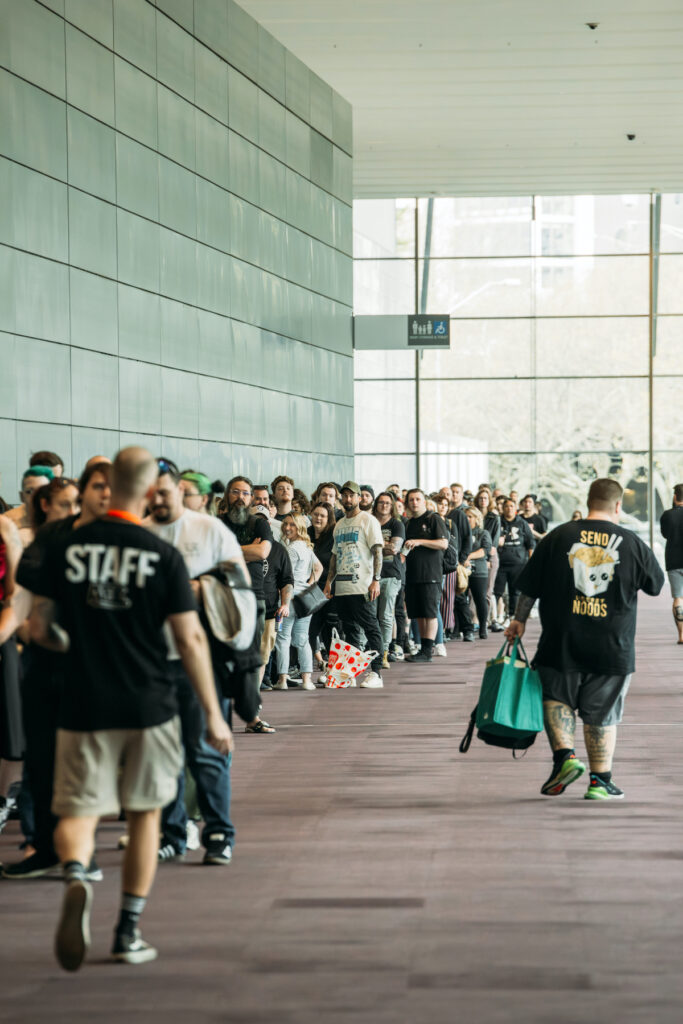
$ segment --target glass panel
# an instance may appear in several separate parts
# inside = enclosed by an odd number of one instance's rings
[[[527,319],[500,320],[459,320],[451,322],[451,349],[443,351],[424,351],[420,365],[420,373],[422,378],[466,378],[531,376],[531,339],[532,321]]]
[[[415,310],[414,286],[414,266],[413,262],[396,261],[354,261],[354,313],[359,314],[408,314]]]
[[[659,314],[683,313],[683,255],[663,255],[660,260],[658,303],[658,310]]]
[[[472,260],[458,259],[454,260],[429,260],[428,265],[427,310],[436,313],[449,313],[455,317],[529,316],[531,312],[531,270],[530,259],[478,259]],[[420,286],[422,290],[424,261],[419,260]]]
[[[539,380],[536,384],[536,436],[538,449],[544,451],[591,450],[601,445],[609,448],[634,450],[647,448],[648,442],[648,383],[646,379],[599,378],[578,378],[573,380]]]
[[[583,451],[571,453],[558,453],[540,454],[537,458],[537,474],[534,489],[554,525],[569,520],[576,509],[586,515],[588,490],[592,480],[601,477],[610,477],[619,481],[625,489],[623,509],[621,521],[624,525],[637,531],[644,541],[648,542],[648,505],[647,454],[643,452],[616,450],[608,452]]]
[[[402,489],[414,486],[417,478],[415,457],[411,455],[356,455],[354,473],[358,482],[362,482],[371,485],[376,493],[393,483],[398,483]]]
[[[653,549],[663,566],[665,542],[662,537],[659,525],[663,511],[672,507],[673,502],[672,495],[673,487],[677,484],[683,483],[683,451],[675,452],[654,452],[655,522],[654,544]],[[665,584],[665,592],[668,593],[668,586]]]
[[[533,463],[533,457],[528,455],[511,455],[482,452],[473,453],[465,452],[436,452],[420,455],[420,473],[421,485],[426,492],[434,492],[454,482],[460,482],[466,490],[476,491],[480,484],[487,483],[493,487],[500,487],[506,491],[516,488],[526,493],[530,476],[527,467]]]
[[[356,381],[354,389],[355,401],[355,450],[360,453],[397,452],[412,452],[415,447],[415,388],[411,381],[386,381],[360,382]],[[372,409],[372,416],[363,414]]]
[[[415,352],[399,351],[354,350],[354,374],[356,379],[375,379],[408,378],[414,379],[415,371]]]
[[[683,252],[683,194],[662,195],[660,241],[661,252]]]
[[[649,252],[649,225],[650,197],[646,195],[608,195],[604,196],[576,196],[558,197],[540,196],[536,198],[536,215],[534,226],[536,233],[536,252],[540,255],[574,255],[644,253]]]
[[[380,200],[359,200],[353,203],[354,257],[358,259],[390,257],[400,257],[415,258],[415,234],[414,225],[415,199],[382,199]]]
[[[418,200],[419,222],[419,255],[425,256],[426,229],[429,203],[433,203],[433,214],[430,252],[432,257],[493,256],[525,256],[531,253],[532,197],[472,198],[437,198],[433,200],[423,199]]]
[[[683,376],[656,378],[653,385],[654,417],[653,421],[654,447],[661,450],[667,450],[680,451],[683,447]]]
[[[562,259],[538,259],[536,266],[536,312],[537,316],[590,315],[647,315],[649,307],[649,278],[648,257],[581,257]]]
[[[654,362],[654,374],[671,374],[680,373],[683,365],[683,318],[674,316],[658,317],[657,324],[657,337],[656,352]]]
[[[581,318],[569,318],[537,319],[535,323],[536,331],[536,373],[542,377],[584,374],[588,366],[594,374],[648,374],[649,321],[647,317]]]
[[[421,452],[444,452],[531,451],[531,381],[502,380],[490,381],[429,380],[420,383],[420,422]]]

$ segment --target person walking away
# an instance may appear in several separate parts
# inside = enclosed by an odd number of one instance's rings
[[[534,661],[542,682],[545,726],[553,756],[552,772],[541,788],[542,795],[557,796],[586,771],[575,752],[576,712],[582,720],[591,778],[585,798],[595,800],[622,799],[625,793],[611,779],[618,725],[635,665],[634,648],[638,591],[655,597],[662,589],[665,577],[653,553],[635,533],[619,525],[623,490],[617,481],[605,478],[592,481],[588,496],[588,517],[559,526],[544,538],[517,580],[520,592],[514,616],[505,633],[510,640],[524,635],[526,621],[536,600],[540,598],[540,616],[542,631]]]
[[[407,500],[411,516],[406,525],[406,540],[403,547],[406,557],[406,606],[409,619],[417,621],[421,642],[420,652],[405,659],[415,663],[431,663],[434,644],[437,632],[437,614],[441,595],[443,575],[443,554],[448,546],[448,530],[440,516],[427,510],[425,494],[421,489],[414,488],[408,491]],[[472,535],[468,523],[467,530]]]
[[[673,613],[678,635],[678,644],[683,644],[683,482],[674,487],[672,508],[664,512],[660,520],[661,535],[666,539],[665,554],[665,565],[670,584],[673,601]]]
[[[380,525],[373,515],[360,511],[361,489],[355,481],[346,481],[341,490],[341,500],[345,515],[337,523],[334,530],[333,550],[324,594],[329,598],[334,584],[336,611],[342,623],[347,642],[361,648],[363,632],[371,649],[378,652],[371,663],[370,670],[359,682],[361,688],[382,688],[384,683],[381,676],[382,654],[382,641],[377,614],[377,601],[380,591],[383,540]]]
[[[93,891],[84,877],[93,852],[95,832],[99,818],[125,809],[131,837],[123,861],[121,906],[111,954],[115,960],[135,964],[155,959],[158,952],[140,937],[139,923],[156,871],[161,807],[173,797],[182,760],[176,696],[167,674],[167,648],[163,627],[167,619],[180,655],[203,708],[207,740],[224,757],[232,752],[232,735],[218,704],[206,637],[201,627],[187,573],[180,553],[143,527],[140,518],[155,489],[159,466],[147,450],[133,446],[119,451],[111,471],[111,506],[106,516],[49,546],[30,618],[31,640],[55,651],[68,652],[59,715],[53,811],[59,818],[54,841],[64,869],[66,888],[55,940],[56,957],[63,968],[72,972],[81,966],[90,943],[89,922]]]

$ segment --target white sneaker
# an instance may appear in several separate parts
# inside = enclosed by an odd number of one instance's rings
[[[327,673],[321,672],[317,678],[317,684],[320,686],[325,686],[327,679]]]
[[[447,653],[446,649],[445,644],[435,644],[433,650],[433,654],[440,657],[447,657]]]
[[[273,690],[288,690],[288,684],[286,680],[282,681],[282,682],[278,681],[273,684]]]
[[[419,648],[412,639],[409,638],[407,648],[408,646],[408,653],[412,656],[418,653]]]
[[[302,682],[300,687],[301,689],[311,691],[316,689],[316,685],[310,679]]]
[[[363,679],[358,685],[362,688],[383,688],[383,682],[381,676],[372,670]]]
[[[189,850],[198,850],[201,844],[200,839],[199,830],[194,820],[188,818],[186,825],[186,845]]]

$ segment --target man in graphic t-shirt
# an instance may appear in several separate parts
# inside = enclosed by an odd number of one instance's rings
[[[409,619],[417,619],[421,640],[421,652],[406,659],[414,663],[431,663],[433,649],[437,631],[437,616],[443,583],[443,557],[448,545],[448,530],[442,518],[436,513],[428,512],[424,492],[416,488],[408,491],[407,502],[410,515],[406,525],[406,540],[402,548],[406,555],[406,606]]]
[[[527,494],[522,500],[520,506],[521,516],[530,528],[535,541],[542,539],[548,533],[548,525],[545,517],[536,511],[536,503],[533,495]]]
[[[535,659],[543,687],[545,725],[553,755],[553,770],[540,791],[546,795],[559,795],[586,770],[574,751],[575,712],[581,717],[590,767],[590,784],[585,798],[607,800],[625,796],[612,780],[611,772],[617,729],[634,666],[634,646],[638,590],[653,596],[660,592],[665,578],[651,550],[632,532],[618,525],[623,489],[617,481],[600,478],[591,484],[588,497],[588,517],[561,525],[541,541],[518,581],[520,593],[515,614],[505,634],[511,639],[524,635],[525,623],[536,599],[540,598],[541,635]]]
[[[661,532],[666,541],[665,554],[665,563],[673,600],[673,614],[678,634],[678,644],[683,644],[683,483],[674,486],[673,501],[673,507],[663,513],[660,522]]]
[[[517,512],[516,502],[511,498],[505,498],[503,505],[503,512],[501,518],[501,534],[498,545],[499,565],[494,587],[494,594],[497,602],[504,595],[506,586],[508,591],[508,611],[511,618],[515,609],[519,592],[517,581],[521,572],[531,555],[535,546],[535,541],[529,525]]]
[[[52,650],[67,653],[59,715],[53,811],[59,818],[54,844],[64,868],[66,890],[54,948],[62,968],[78,970],[90,945],[89,918],[93,891],[84,877],[93,852],[95,831],[99,817],[126,809],[130,838],[123,865],[123,893],[112,953],[115,960],[137,964],[154,959],[158,952],[142,939],[137,926],[156,872],[160,809],[174,796],[182,758],[176,696],[167,673],[167,646],[162,626],[168,621],[180,656],[204,710],[208,743],[227,756],[232,748],[232,735],[218,705],[207,640],[200,624],[187,573],[180,554],[141,525],[140,517],[153,492],[159,469],[147,450],[134,447],[121,450],[111,469],[111,506],[106,516],[67,535],[48,549],[30,619],[31,640]]]
[[[360,681],[360,686],[366,688],[381,688],[382,642],[377,615],[377,601],[380,591],[383,540],[379,523],[372,514],[360,510],[361,488],[355,481],[347,481],[341,489],[341,500],[345,515],[337,523],[334,530],[333,548],[324,595],[330,598],[334,581],[336,611],[343,624],[345,635],[350,644],[361,648],[363,632],[370,648],[378,652],[371,664],[371,671]]]
[[[383,540],[383,557],[378,608],[378,617],[382,634],[383,652],[382,668],[389,669],[389,648],[391,644],[396,603],[402,582],[401,563],[399,555],[405,536],[405,526],[396,514],[396,506],[394,496],[388,492],[382,492],[377,497],[374,504],[374,514],[380,526]]]

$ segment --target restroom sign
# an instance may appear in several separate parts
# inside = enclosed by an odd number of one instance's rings
[[[413,314],[407,317],[407,329],[408,333],[407,340],[409,347],[435,348],[450,347],[450,321],[448,315]]]

